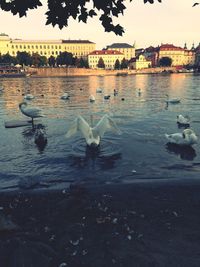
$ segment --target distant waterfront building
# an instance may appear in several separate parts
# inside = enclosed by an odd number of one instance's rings
[[[159,47],[155,47],[151,46],[149,47],[145,49],[144,48],[143,55],[151,61],[151,65],[152,67],[156,67],[158,65],[159,51]]]
[[[134,69],[138,70],[139,69],[143,69],[151,67],[152,63],[151,60],[150,60],[146,58],[145,57],[145,56],[141,54],[141,55],[138,56],[130,60],[129,67],[130,69]]]
[[[89,55],[88,54],[95,50],[96,44],[90,41],[86,40],[29,40],[13,39],[9,38],[9,36],[5,34],[0,34],[0,54],[3,55],[8,53],[12,56],[16,56],[18,51],[20,52],[24,51],[32,55],[33,53],[37,53],[42,56],[46,56],[48,58],[51,56],[57,57],[61,52],[67,52],[72,53],[74,57],[78,57],[78,58],[82,57],[85,58]]]
[[[135,49],[134,45],[132,46],[126,43],[114,43],[111,45],[107,46],[106,50],[113,50],[118,51],[124,54],[124,58],[128,60],[132,59],[131,58],[135,57]]]
[[[199,45],[196,47],[195,52],[195,65],[198,67],[200,67],[200,42]]]
[[[118,51],[112,50],[96,50],[92,52],[88,55],[88,61],[89,67],[93,69],[98,68],[98,63],[100,58],[102,58],[104,62],[105,66],[105,69],[114,69],[116,60],[118,59],[120,64],[124,57],[124,54]]]
[[[190,50],[175,46],[172,44],[162,44],[159,48],[159,56],[158,60],[159,60],[163,57],[168,57],[172,59],[172,66],[178,66],[193,65],[195,61],[195,53],[194,49],[192,49]]]

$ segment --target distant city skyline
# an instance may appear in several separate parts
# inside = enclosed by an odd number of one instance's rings
[[[124,16],[120,16],[119,18],[114,18],[114,22],[124,27],[125,32],[123,36],[117,36],[113,33],[106,33],[97,18],[89,19],[87,24],[77,22],[71,19],[68,27],[61,30],[56,26],[54,28],[50,25],[45,25],[46,21],[45,13],[47,10],[47,6],[41,7],[35,10],[29,11],[27,17],[21,18],[14,16],[10,13],[1,11],[1,21],[3,21],[0,27],[0,32],[8,34],[10,38],[31,39],[49,39],[53,40],[60,39],[86,39],[96,43],[96,48],[101,49],[113,43],[120,42],[125,42],[132,45],[136,42],[136,48],[144,48],[150,46],[150,45],[157,46],[163,43],[172,43],[175,45],[183,47],[185,42],[187,43],[187,47],[191,48],[194,41],[195,47],[200,43],[199,24],[200,6],[192,7],[194,1],[190,0],[182,0],[181,2],[177,0],[163,0],[163,3],[156,3],[152,5],[148,4],[143,4],[143,0],[136,0],[130,3],[127,0],[127,9],[124,13]]]

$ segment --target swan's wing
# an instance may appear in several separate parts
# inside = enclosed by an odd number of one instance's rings
[[[172,134],[165,134],[166,139],[167,138],[169,142],[177,144],[181,144],[185,143],[185,141],[183,137],[183,134],[181,133],[176,133]]]
[[[37,116],[41,117],[45,116],[42,114],[42,110],[36,107],[32,107],[24,109],[24,113],[25,113],[30,116],[33,117],[37,117]]]
[[[90,131],[90,127],[88,123],[80,116],[76,118],[70,127],[66,135],[64,136],[67,138],[68,138],[77,133],[77,131],[80,131],[86,139],[88,136]]]
[[[101,137],[103,137],[104,133],[108,130],[111,130],[118,134],[121,134],[121,132],[119,128],[118,128],[113,120],[114,119],[111,119],[108,115],[104,115],[101,119],[93,129],[93,133],[100,136]]]

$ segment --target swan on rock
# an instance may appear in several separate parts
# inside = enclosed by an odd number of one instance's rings
[[[80,131],[85,139],[88,146],[93,147],[97,147],[100,143],[101,138],[103,137],[105,132],[109,130],[113,131],[118,134],[121,134],[121,132],[116,125],[112,118],[111,119],[108,115],[104,115],[96,125],[95,127],[90,127],[88,123],[86,121],[82,116],[78,116],[75,120],[65,136],[68,138]]]
[[[22,113],[26,116],[31,118],[32,120],[32,125],[33,123],[33,119],[35,118],[44,117],[44,115],[42,113],[41,109],[40,109],[36,107],[28,107],[28,106],[26,102],[23,102],[19,104],[19,108]]]
[[[176,144],[182,146],[190,146],[197,143],[197,139],[198,139],[195,133],[192,129],[185,129],[182,133],[166,134],[165,135],[165,136],[169,142],[169,143]]]

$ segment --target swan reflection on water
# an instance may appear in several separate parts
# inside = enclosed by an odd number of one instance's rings
[[[168,143],[166,144],[166,148],[169,153],[173,153],[180,156],[181,159],[188,160],[193,160],[196,156],[196,152],[194,148],[190,146],[180,146],[176,144]]]
[[[37,146],[39,152],[43,152],[47,144],[47,136],[45,126],[41,124],[36,124],[38,125],[34,125],[34,127],[28,127],[23,130],[22,134],[25,138],[25,140],[29,142],[29,141],[33,141],[36,145],[36,148]]]
[[[100,145],[95,147],[91,146],[85,145],[85,140],[83,139],[79,139],[81,140],[76,141],[74,145],[72,147],[72,153],[70,157],[72,160],[72,166],[75,166],[79,168],[83,168],[89,166],[91,166],[93,169],[97,167],[97,168],[104,169],[109,169],[114,168],[115,162],[120,159],[121,159],[121,153],[119,148],[116,143],[106,139],[102,140]]]

